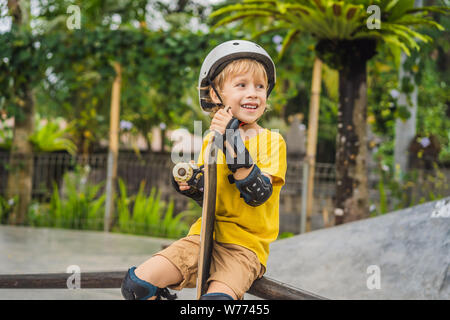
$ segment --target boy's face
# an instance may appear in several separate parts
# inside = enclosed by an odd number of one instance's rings
[[[253,123],[260,118],[264,112],[266,107],[267,85],[264,79],[259,79],[250,74],[239,74],[230,76],[225,80],[222,91],[220,94],[226,107],[230,106],[234,117],[246,123]],[[220,101],[211,89],[213,101],[217,103]]]

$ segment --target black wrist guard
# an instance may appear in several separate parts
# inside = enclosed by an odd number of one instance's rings
[[[234,173],[240,168],[249,168],[253,165],[253,161],[241,137],[239,130],[239,125],[240,123],[238,119],[234,118],[228,123],[226,130],[223,140],[222,150],[226,156],[226,162],[229,169]]]

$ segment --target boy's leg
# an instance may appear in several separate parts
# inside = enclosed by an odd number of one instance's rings
[[[151,295],[155,288],[164,288],[168,286],[170,289],[180,290],[184,287],[195,287],[198,260],[199,240],[199,236],[188,236],[175,242],[167,248],[157,253],[138,267],[133,270],[129,270],[130,275],[127,275],[122,286],[123,293],[125,284],[126,290],[132,290],[137,287],[136,290],[145,292],[138,295],[146,298]],[[154,295],[148,298],[153,300],[157,297]],[[125,297],[131,295],[125,291]],[[137,296],[135,291],[133,296]],[[131,286],[134,288],[129,288]]]
[[[229,286],[222,282],[218,281],[211,281],[209,284],[208,291],[207,289],[207,294],[214,293],[224,293],[228,295],[234,299],[232,300],[238,300],[238,298],[235,293]]]
[[[260,264],[259,260],[254,252],[248,249],[238,245],[221,243],[215,242],[212,256],[210,276],[208,280],[209,285],[207,294],[218,293],[223,293],[234,299],[241,300],[255,280],[263,275],[264,271],[264,267]]]
[[[178,268],[171,262],[165,257],[160,255],[157,255],[152,257],[139,266],[135,270],[135,274],[138,278],[148,282],[159,288],[164,288],[170,285],[176,284],[180,283],[183,279],[182,275]],[[154,296],[148,300],[155,300],[157,296]]]

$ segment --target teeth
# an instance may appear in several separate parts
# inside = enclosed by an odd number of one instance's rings
[[[254,109],[258,108],[256,107],[258,106],[246,105],[242,105],[243,108]]]

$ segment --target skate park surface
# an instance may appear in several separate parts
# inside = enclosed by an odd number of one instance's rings
[[[331,299],[450,299],[450,197],[427,203],[380,216],[316,231],[273,242],[271,248],[266,276]],[[163,245],[169,244],[174,240],[102,232],[6,226],[0,226],[0,274],[64,273],[72,266],[77,266],[81,272],[124,271],[145,261]],[[64,289],[0,289],[0,299],[7,300],[37,299],[50,300],[122,300],[120,289],[81,289],[72,290]],[[196,298],[196,288],[177,291],[178,299],[191,300]],[[260,299],[246,293],[244,300]]]

